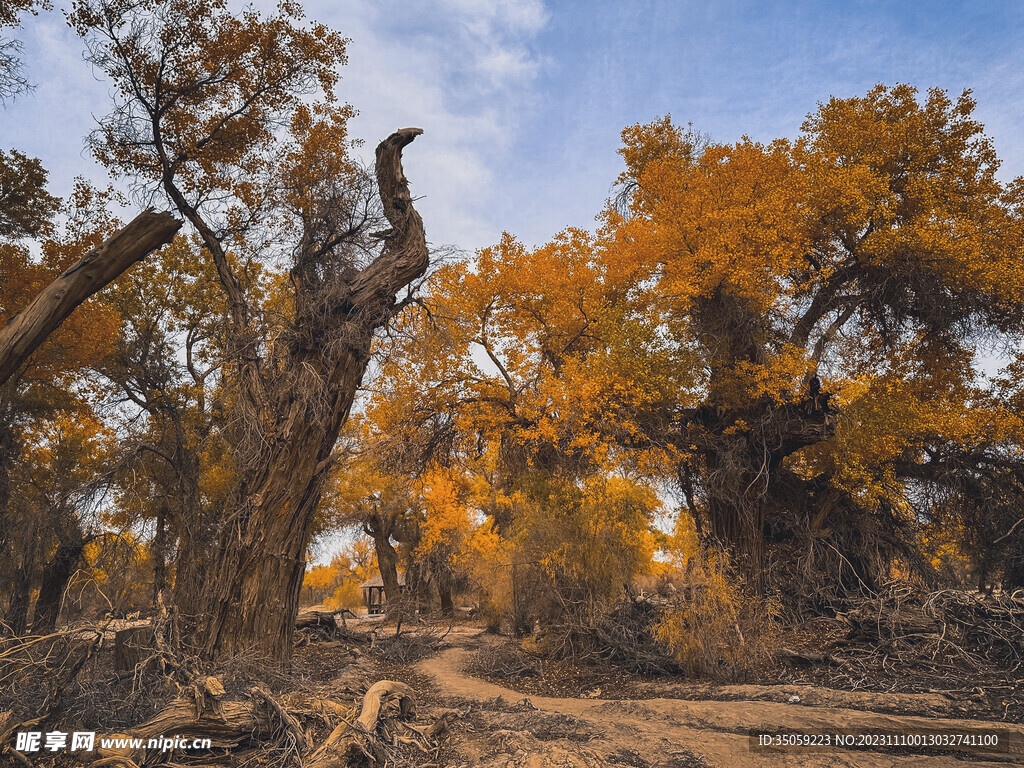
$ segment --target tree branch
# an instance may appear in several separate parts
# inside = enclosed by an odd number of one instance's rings
[[[0,384],[4,383],[66,318],[85,300],[100,290],[154,250],[170,242],[182,224],[168,212],[157,213],[149,208],[102,245],[88,253],[49,285],[23,310],[10,320],[0,333]]]

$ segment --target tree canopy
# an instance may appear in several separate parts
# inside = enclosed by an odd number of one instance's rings
[[[506,496],[532,484],[538,473],[583,487],[590,477],[622,475],[680,495],[701,536],[726,548],[754,584],[816,599],[877,586],[899,567],[933,577],[923,546],[933,525],[955,526],[975,556],[1001,560],[1010,585],[1021,542],[1015,532],[989,548],[1010,526],[1008,499],[1017,499],[1021,412],[1007,399],[1006,384],[983,377],[978,357],[996,346],[1017,350],[1022,328],[1022,184],[997,181],[998,157],[973,114],[973,99],[901,86],[875,88],[863,97],[830,100],[807,118],[797,139],[719,145],[666,118],[624,130],[619,198],[604,211],[596,234],[567,230],[547,245],[528,250],[509,235],[471,261],[440,268],[384,367],[368,410],[384,442],[392,441],[393,462],[413,472],[434,462],[486,468],[488,483]],[[511,530],[515,504],[481,505],[500,530]],[[999,521],[980,545],[978,516]]]

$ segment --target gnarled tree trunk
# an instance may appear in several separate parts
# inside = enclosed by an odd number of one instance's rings
[[[373,538],[375,552],[387,602],[393,606],[398,605],[401,598],[401,587],[399,583],[397,570],[398,554],[390,540],[392,532],[391,527],[383,515],[375,511],[367,519],[362,530]]]
[[[715,408],[706,406],[695,411],[691,423],[699,428],[697,440],[704,454],[707,476],[705,480],[707,533],[729,549],[735,564],[756,591],[765,588],[766,549],[765,528],[771,514],[780,504],[783,461],[798,449],[829,439],[834,433],[835,423],[832,410],[811,397],[798,403],[777,406],[755,401],[744,408]],[[693,434],[684,434],[681,440],[694,440]]]
[[[381,142],[376,151],[376,172],[380,198],[392,230],[384,234],[384,250],[372,263],[346,280],[345,296],[325,312],[322,306],[306,317],[303,303],[313,289],[304,283],[313,279],[297,267],[291,274],[296,287],[296,336],[305,341],[288,359],[288,391],[277,393],[281,407],[260,464],[244,480],[245,494],[221,532],[198,627],[201,653],[208,658],[252,648],[285,659],[291,651],[291,634],[297,614],[310,530],[339,432],[344,424],[368,363],[374,331],[389,321],[395,310],[397,293],[427,271],[428,254],[422,220],[415,210],[401,164],[401,151],[422,131],[412,128],[400,130]]]

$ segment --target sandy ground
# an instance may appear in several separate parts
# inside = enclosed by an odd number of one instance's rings
[[[1024,726],[946,717],[885,714],[913,702],[915,711],[942,711],[942,700],[899,702],[889,694],[867,694],[798,687],[778,693],[801,700],[764,701],[765,686],[718,686],[715,691],[731,700],[684,700],[677,698],[646,698],[642,700],[530,697],[468,675],[463,670],[474,654],[496,640],[478,631],[460,628],[448,638],[453,647],[416,664],[416,672],[433,678],[446,703],[465,714],[455,726],[451,766],[498,768],[592,768],[621,764],[638,768],[744,768],[756,766],[941,768],[966,765],[989,766],[1024,765]],[[942,751],[931,747],[898,748],[881,746],[846,748],[834,746],[835,735],[883,734],[926,734],[999,734],[1001,750],[984,752],[969,748]],[[834,745],[773,751],[757,748],[750,731],[832,737]]]

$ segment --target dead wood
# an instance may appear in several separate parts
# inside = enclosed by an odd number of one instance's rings
[[[267,705],[278,717],[287,733],[292,737],[295,748],[300,752],[305,752],[309,747],[306,735],[298,721],[262,687],[257,687],[252,690],[253,696],[263,700]]]
[[[662,645],[656,636],[655,627],[661,619],[665,606],[662,601],[656,601],[646,598],[626,598],[610,611],[598,616],[593,620],[577,611],[564,610],[558,622],[545,627],[545,642],[548,655],[554,658],[570,658],[578,661],[609,662],[634,673],[649,674],[665,674],[678,672],[680,668],[672,656]]]
[[[195,681],[173,702],[154,717],[122,734],[113,734],[114,738],[134,738],[146,743],[149,739],[174,734],[188,738],[209,738],[213,749],[233,749],[243,745],[277,746],[294,751],[295,756],[308,755],[302,764],[308,768],[380,768],[393,763],[397,750],[413,746],[419,753],[429,753],[437,749],[437,741],[448,729],[452,713],[447,713],[430,725],[417,726],[405,721],[416,717],[416,706],[412,690],[403,683],[385,680],[375,683],[364,695],[358,717],[352,719],[352,709],[334,700],[305,695],[276,698],[263,687],[249,689],[249,699],[228,699],[221,681],[215,677],[204,677]],[[142,766],[144,759],[143,749],[124,748],[98,749],[93,766]],[[322,721],[341,721],[315,751],[301,720],[311,718]]]
[[[151,719],[133,728],[127,734],[113,734],[113,738],[121,737],[141,739],[145,743],[150,739],[172,734],[194,738],[210,738],[212,748],[233,748],[247,740],[273,740],[280,729],[292,734],[298,726],[293,717],[283,721],[280,705],[266,706],[270,695],[261,689],[256,689],[249,700],[227,700],[222,683],[216,677],[205,677],[196,681],[177,699]],[[97,749],[97,756],[102,759],[92,765],[101,765],[103,759],[113,760],[110,765],[125,764],[126,759],[141,765],[144,755],[143,751],[126,748]]]
[[[339,626],[334,613],[320,611],[303,611],[298,614],[295,624],[295,629],[307,632],[322,638],[333,638],[338,631]]]
[[[341,768],[361,766],[372,768],[385,765],[386,760],[384,746],[389,740],[381,739],[378,728],[391,718],[381,716],[390,702],[398,702],[398,717],[411,717],[415,715],[415,703],[411,689],[403,683],[385,680],[374,683],[363,698],[362,711],[358,718],[352,723],[344,721],[336,727],[321,746],[313,753],[305,764],[306,768]]]
[[[941,630],[941,625],[935,618],[926,614],[920,607],[903,605],[896,609],[877,603],[867,603],[842,615],[850,627],[849,639],[861,639],[876,644],[896,639],[921,638],[938,634]]]
[[[30,724],[23,723],[10,711],[2,711],[0,715],[0,758],[5,758],[15,765],[31,766],[30,762],[26,756],[16,750],[11,745],[14,732],[30,726]]]
[[[154,250],[170,242],[182,223],[166,212],[158,213],[149,208],[99,247],[89,252],[44,289],[28,306],[12,318],[0,332],[0,384],[4,383],[67,317],[75,308]]]
[[[417,661],[438,651],[455,624],[431,624],[422,621],[411,630],[407,629],[403,630],[399,620],[395,633],[389,636],[380,637],[375,630],[371,635],[371,649],[377,657],[389,662],[407,664]]]
[[[489,648],[477,654],[472,665],[472,671],[473,675],[488,677],[501,680],[512,680],[540,676],[543,672],[543,663],[540,659],[526,653],[523,649],[516,646],[505,645]]]
[[[840,667],[848,667],[849,663],[831,654],[808,651],[803,651],[799,652],[784,647],[779,650],[780,656],[789,663],[798,664],[828,664]]]
[[[153,625],[143,625],[119,630],[115,633],[114,652],[114,663],[116,671],[125,671],[132,670],[140,663],[153,655],[156,651],[156,639]]]
[[[833,645],[851,646],[865,642],[884,668],[891,663],[938,671],[945,676],[968,670],[996,669],[1004,673],[1016,670],[1024,661],[1024,589],[1008,594],[986,595],[960,590],[943,590],[927,593],[917,586],[898,581],[886,585],[873,597],[856,601],[848,611],[836,615],[849,626],[848,638]]]

